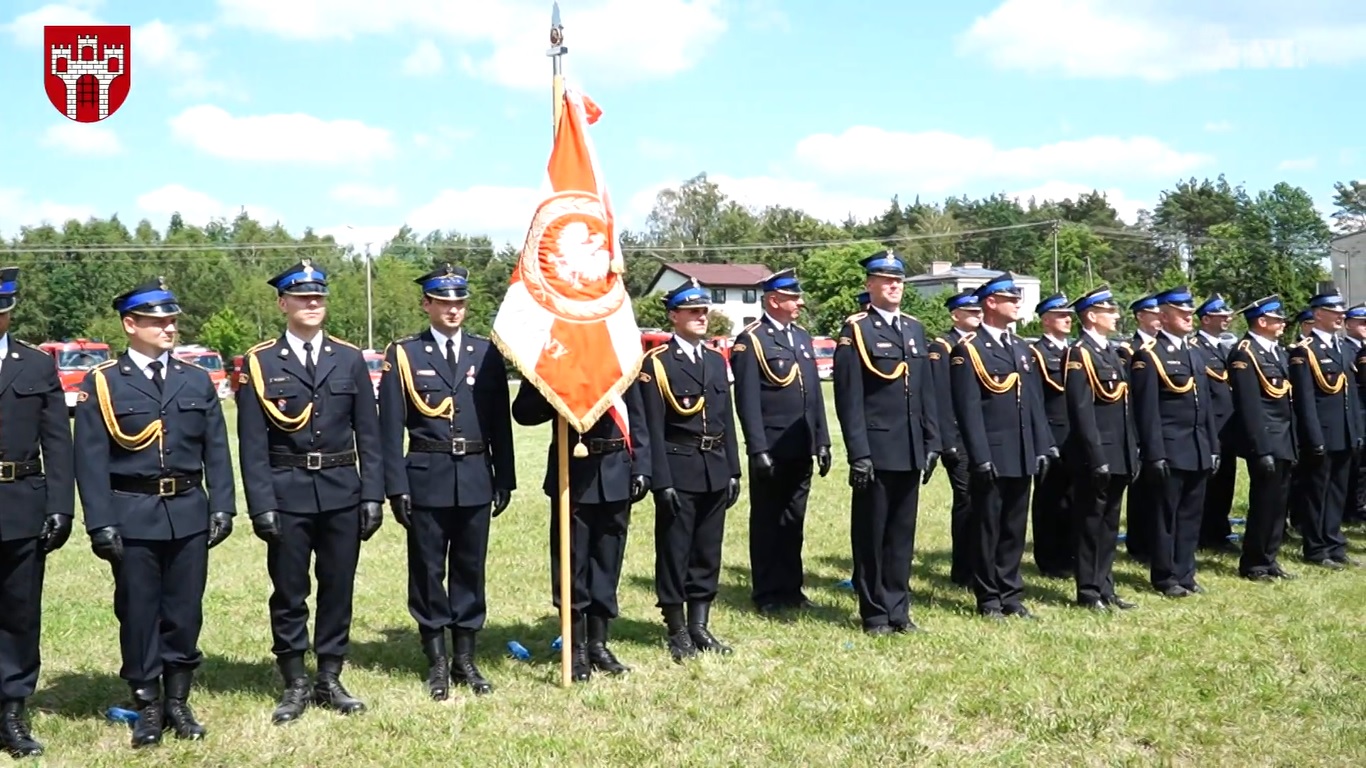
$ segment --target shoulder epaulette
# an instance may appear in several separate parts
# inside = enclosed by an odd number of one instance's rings
[[[46,354],[50,356],[49,353],[37,346],[23,340],[12,338],[12,341],[31,350]]]
[[[853,314],[846,318],[845,322],[848,323],[857,322],[865,318],[869,314],[865,311],[864,311]]]
[[[1149,339],[1142,344],[1139,349],[1145,351],[1150,350],[1155,347],[1156,343],[1156,339]]]
[[[395,340],[390,344],[401,344],[419,340],[420,338],[420,334],[411,334]]]
[[[657,356],[663,352],[667,347],[667,345],[660,345],[648,350],[645,354],[646,358]]]
[[[792,327],[793,327],[804,332],[809,332],[808,329],[807,329],[800,325],[793,322]]]
[[[93,370],[100,371],[118,365],[118,359],[114,358],[98,364],[91,369]]]
[[[476,340],[487,341],[489,340],[488,337],[484,336],[471,332],[464,332],[464,334],[467,338],[471,338]]]
[[[755,329],[761,324],[761,320],[756,320],[741,328],[740,334],[748,333],[751,332]]]
[[[916,317],[907,313],[902,313],[902,316],[920,323],[920,320]]]
[[[204,371],[206,374],[209,373],[208,369],[194,362],[186,360],[181,360],[177,359],[176,362],[188,366]]]
[[[1117,346],[1127,351],[1131,351],[1132,349],[1130,340],[1125,340],[1118,343]]]
[[[959,343],[965,344],[970,342],[975,339],[977,332],[966,332],[963,337]]]
[[[249,355],[254,353],[275,343],[277,339],[268,339],[257,344],[249,348],[244,355]]]
[[[325,337],[330,341],[359,351],[359,347],[351,343],[332,335],[330,333]]]

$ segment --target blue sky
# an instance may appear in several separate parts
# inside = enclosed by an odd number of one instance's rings
[[[1044,199],[1100,188],[1129,219],[1181,178],[1226,175],[1256,190],[1283,180],[1305,187],[1328,214],[1333,182],[1366,176],[1365,104],[1351,96],[1366,71],[1366,3],[1338,0],[1186,2],[1175,0],[972,0],[902,3],[885,0],[563,0],[568,76],[605,110],[593,133],[620,220],[641,226],[657,191],[704,170],[747,204],[790,204],[827,218],[876,214],[894,193],[906,199],[1001,193]],[[451,229],[519,242],[538,196],[550,139],[550,61],[544,55],[550,2],[513,0],[70,0],[58,2],[9,1],[0,17],[0,144],[0,235],[11,237],[21,225],[116,212],[130,225],[145,216],[162,229],[173,210],[198,223],[246,209],[299,233],[308,225],[346,241],[381,243],[403,222],[423,231]],[[124,23],[134,27],[130,98],[119,112],[96,125],[70,122],[46,102],[41,75],[43,24]]]

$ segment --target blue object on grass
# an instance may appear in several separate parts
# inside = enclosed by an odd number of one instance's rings
[[[550,646],[552,651],[559,652],[562,648],[562,636],[557,636],[552,642]]]
[[[531,657],[530,651],[521,644],[515,640],[510,640],[506,645],[511,656],[520,661],[528,661]]]
[[[130,710],[115,706],[112,706],[107,709],[105,714],[107,719],[111,722],[130,724],[134,723],[139,719],[139,715],[136,711]]]
[[[1246,525],[1246,521],[1245,518],[1230,518],[1229,521],[1231,525]]]

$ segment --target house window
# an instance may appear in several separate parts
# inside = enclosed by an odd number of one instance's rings
[[[748,304],[752,304],[757,302],[757,289],[745,289],[743,293],[743,303]]]
[[[727,301],[726,289],[722,288],[712,288],[712,303],[721,304]]]

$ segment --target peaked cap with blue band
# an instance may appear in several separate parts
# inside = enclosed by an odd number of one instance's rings
[[[666,294],[663,299],[666,310],[674,310],[697,307],[707,307],[711,304],[709,291],[702,287],[696,278],[691,278],[689,282],[681,285]]]
[[[1057,293],[1044,298],[1035,308],[1035,315],[1042,315],[1048,312],[1062,312],[1071,313],[1073,310],[1065,294]]]
[[[762,282],[761,288],[764,293],[773,292],[791,295],[801,295],[802,291],[795,268],[787,268],[773,274]]]
[[[1201,317],[1210,316],[1230,316],[1235,313],[1227,304],[1220,294],[1216,293],[1206,299],[1196,310],[1196,315]]]
[[[1313,322],[1314,318],[1312,309],[1306,308],[1298,312],[1295,319],[1297,323]]]
[[[1019,299],[1022,295],[1012,276],[1009,272],[1003,272],[989,279],[975,290],[974,294],[980,300],[993,296],[1004,296]]]
[[[327,275],[323,270],[312,265],[309,260],[304,260],[272,278],[267,283],[276,288],[279,295],[321,296],[328,296]]]
[[[867,275],[877,275],[901,277],[905,277],[905,265],[892,250],[888,249],[865,258],[859,262]]]
[[[422,287],[424,296],[438,299],[455,300],[467,299],[469,294],[468,283],[468,271],[465,267],[455,266],[448,263],[414,280],[414,282]]]
[[[1194,310],[1193,296],[1187,286],[1176,286],[1157,293],[1153,298],[1158,306],[1171,306],[1183,309]]]
[[[1129,309],[1135,314],[1146,311],[1156,311],[1158,304],[1155,294],[1139,298],[1130,304]]]
[[[1284,305],[1279,296],[1274,294],[1257,300],[1237,311],[1249,322],[1259,317],[1266,317],[1284,320]]]
[[[180,315],[181,309],[176,298],[166,285],[163,277],[159,277],[154,280],[140,285],[116,297],[113,302],[113,308],[121,315],[137,315],[153,317],[168,317]]]
[[[962,291],[950,296],[945,300],[944,305],[949,311],[958,310],[980,310],[980,300],[973,289],[965,289]]]
[[[1346,312],[1346,303],[1333,281],[1323,281],[1318,284],[1317,293],[1310,299],[1309,304],[1310,309],[1322,309],[1335,312]]]
[[[1366,304],[1359,304],[1352,307],[1348,308],[1346,315],[1346,319],[1366,319]]]
[[[1106,309],[1119,309],[1113,293],[1108,285],[1102,284],[1082,295],[1072,302],[1071,307],[1075,312],[1080,313],[1091,308]]]
[[[19,267],[7,267],[0,270],[0,313],[6,313],[13,309],[17,302]]]
[[[871,303],[871,298],[869,292],[863,290],[856,299],[858,306],[862,309],[866,309]]]

